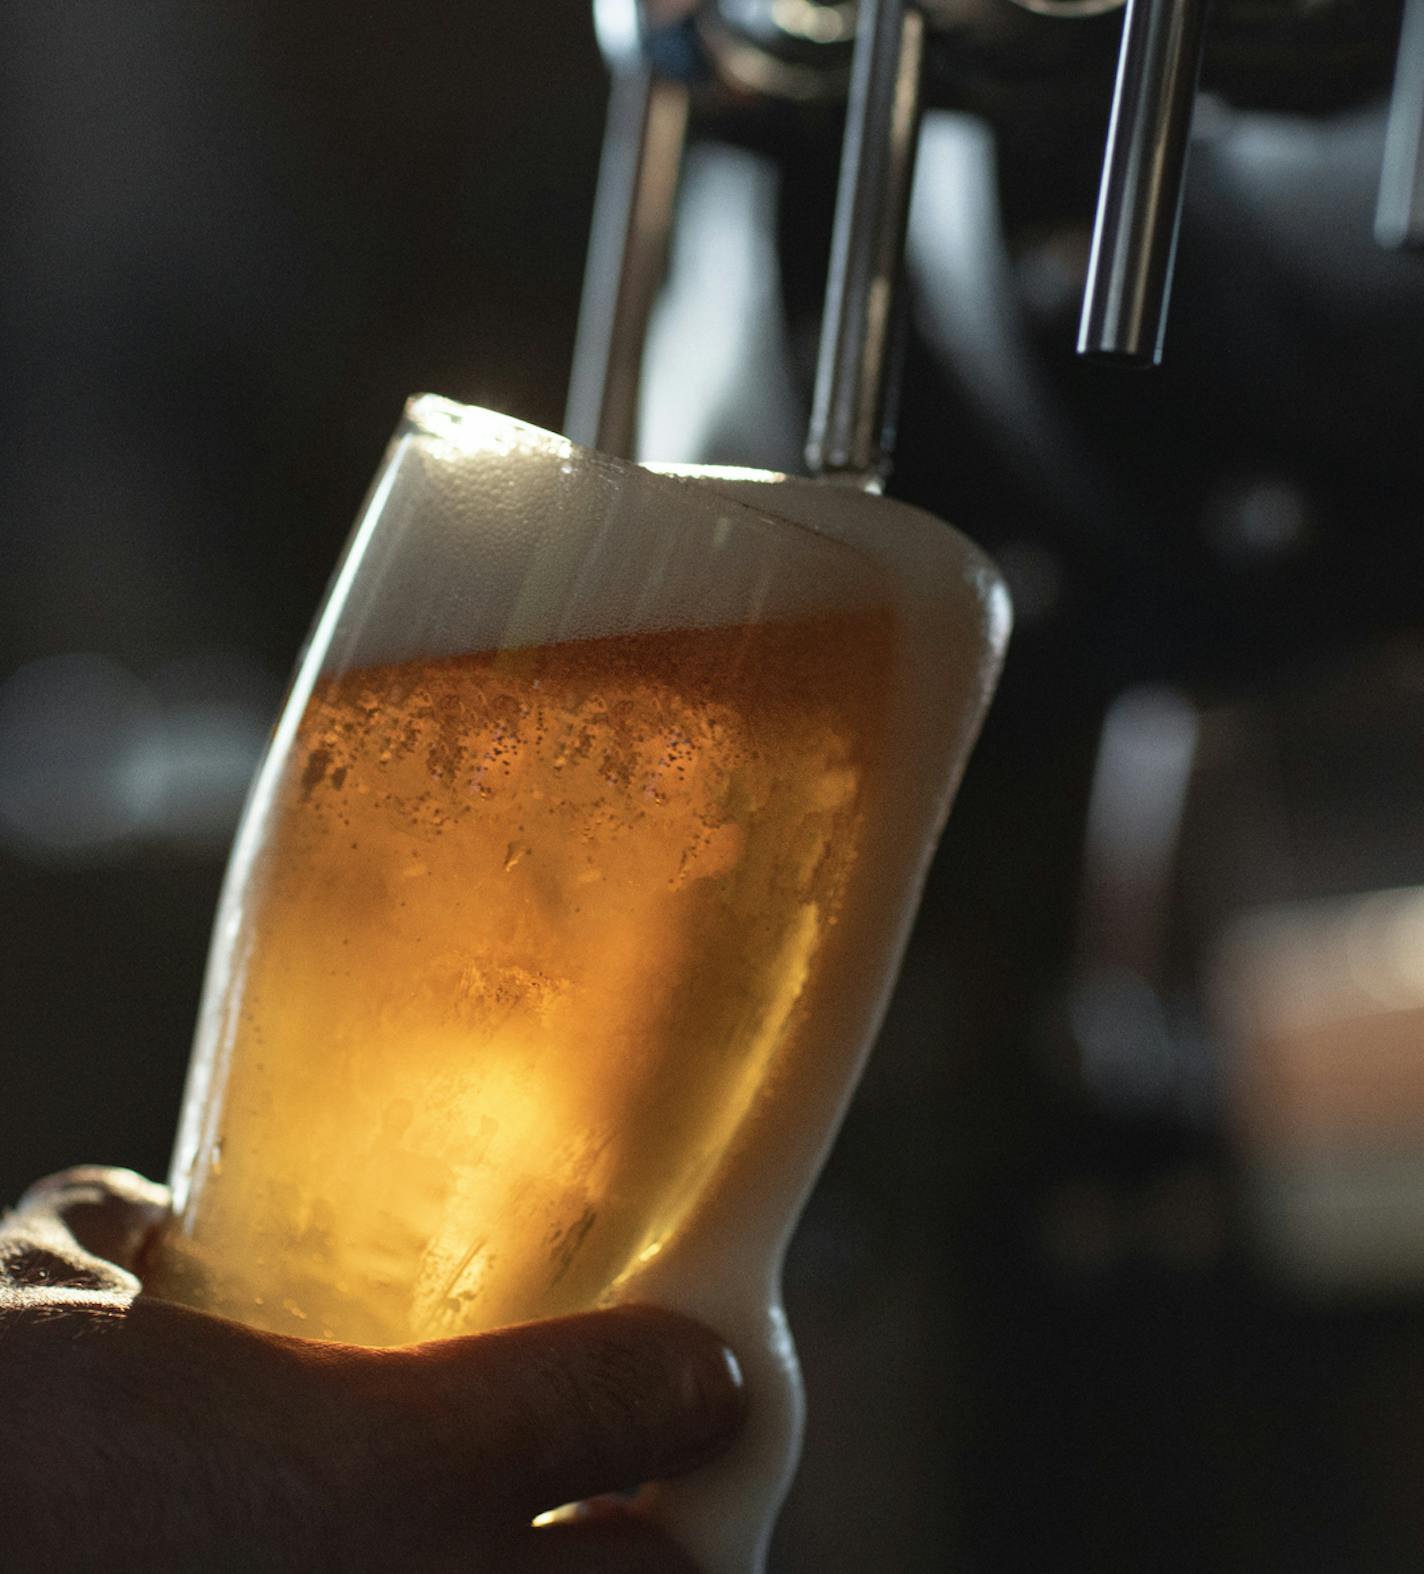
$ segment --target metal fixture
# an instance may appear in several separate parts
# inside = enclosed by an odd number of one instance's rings
[[[887,409],[904,238],[918,125],[925,28],[922,13],[902,0],[877,0],[863,6],[856,37],[807,457],[812,472],[876,486],[888,466]]]
[[[1375,236],[1382,246],[1395,249],[1424,247],[1424,0],[1406,0],[1390,107],[1375,222]]]
[[[1078,339],[1079,354],[1154,365],[1160,362],[1176,245],[1193,106],[1200,63],[1207,0],[1128,0]]]
[[[635,440],[638,385],[648,322],[663,273],[690,107],[690,79],[697,71],[695,52],[681,45],[696,5],[690,0],[651,5],[632,0],[600,0],[595,15],[612,82],[565,418],[565,433],[578,442],[630,458]]]

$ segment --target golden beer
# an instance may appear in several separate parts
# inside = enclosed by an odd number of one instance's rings
[[[280,759],[224,947],[231,958],[210,1014],[205,1124],[183,1216],[150,1288],[267,1329],[381,1345],[445,1336],[594,1305],[678,1228],[751,1106],[797,1058],[817,1055],[816,1012],[829,972],[849,965],[836,928],[888,771],[883,710],[897,652],[896,618],[888,606],[763,621],[657,630],[354,669],[316,682]]]

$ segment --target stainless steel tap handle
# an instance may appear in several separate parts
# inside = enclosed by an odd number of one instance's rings
[[[690,86],[685,78],[670,73],[659,59],[658,38],[642,4],[631,0],[600,0],[595,12],[612,82],[565,417],[565,433],[574,440],[621,457],[632,457],[636,438],[638,391],[648,322],[664,270],[690,106]],[[691,11],[694,6],[671,6],[665,2],[658,8],[664,37],[682,18],[667,22],[667,12]]]
[[[904,0],[862,0],[854,51],[807,459],[811,472],[876,485],[889,465],[885,426],[897,298],[917,133],[925,31],[923,14]]]
[[[1390,105],[1375,222],[1375,234],[1380,245],[1392,249],[1424,247],[1424,0],[1406,0]]]
[[[1161,355],[1208,0],[1128,0],[1078,339],[1079,354],[1156,365]]]

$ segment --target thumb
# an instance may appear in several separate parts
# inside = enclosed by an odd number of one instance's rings
[[[737,1433],[745,1411],[740,1372],[734,1356],[712,1332],[684,1317],[646,1307],[624,1307],[538,1322],[483,1334],[361,1356],[348,1348],[341,1359],[355,1385],[362,1405],[376,1397],[382,1411],[397,1418],[388,1435],[390,1468],[459,1483],[459,1491],[476,1493],[490,1511],[526,1519],[542,1510],[682,1473],[722,1450]]]
[[[135,1272],[148,1244],[169,1215],[169,1195],[166,1189],[127,1169],[103,1166],[76,1166],[34,1183],[21,1198],[14,1215],[19,1224],[55,1226],[69,1235],[85,1253]]]

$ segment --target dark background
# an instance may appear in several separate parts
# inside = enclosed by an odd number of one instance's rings
[[[1393,11],[1338,71],[1346,90],[1316,92],[1310,120],[1251,121],[1222,101],[1194,158],[1167,366],[1133,377],[1072,360],[1072,323],[1105,110],[1101,51],[1055,92],[1039,81],[954,90],[999,131],[1005,224],[1025,333],[1066,431],[1058,471],[994,415],[964,371],[912,334],[895,491],[939,511],[997,552],[1015,585],[1021,619],[1002,695],[964,787],[885,1034],[790,1260],[788,1296],[813,1407],[806,1460],[773,1565],[785,1574],[945,1566],[988,1574],[1041,1569],[1367,1572],[1424,1568],[1424,1306],[1416,1263],[1390,1254],[1324,1289],[1276,1267],[1249,1219],[1250,1167],[1227,1092],[1229,1057],[1202,1004],[1203,955],[1234,906],[1424,882],[1420,831],[1420,370],[1424,366],[1424,297],[1417,262],[1378,255],[1368,237]],[[12,6],[0,17],[0,1196],[81,1159],[165,1170],[225,846],[282,683],[403,399],[418,388],[560,424],[606,92],[584,0],[538,5],[212,0]],[[1126,909],[1083,834],[1105,714],[1145,684],[1195,717],[1200,743],[1171,866],[1150,892],[1150,934],[1114,931]],[[715,111],[705,131],[787,169],[778,232],[793,369],[804,398],[839,134],[834,110],[747,120]],[[1332,57],[1283,45],[1262,67],[1234,61],[1237,100],[1267,102],[1285,74],[1333,83]],[[1392,1240],[1424,1235],[1424,1203],[1406,1186],[1389,1195]]]

